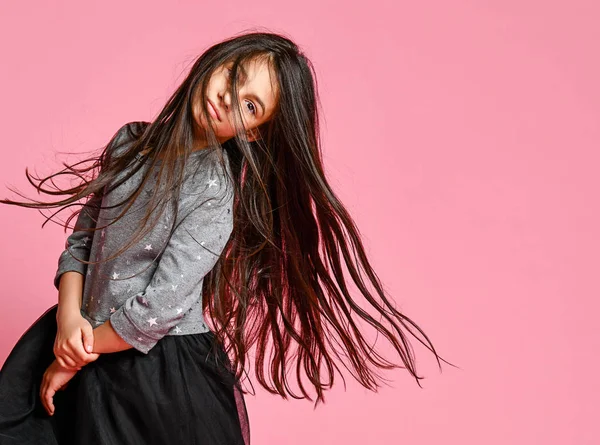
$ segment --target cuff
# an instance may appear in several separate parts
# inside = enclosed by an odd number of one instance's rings
[[[155,346],[159,339],[155,339],[149,336],[144,332],[140,330],[128,316],[124,310],[122,305],[118,310],[112,313],[110,317],[110,321],[113,328],[122,339],[136,349],[145,354],[146,354]]]
[[[79,273],[85,276],[87,269],[87,264],[84,264],[75,260],[70,261],[67,263],[65,258],[57,270],[53,279],[53,283],[56,289],[59,290],[59,285],[61,276],[66,272],[70,271],[74,271]],[[69,256],[70,255],[67,251],[63,255]]]

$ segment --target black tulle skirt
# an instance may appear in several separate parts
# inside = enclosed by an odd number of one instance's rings
[[[164,337],[146,354],[133,349],[100,355],[97,360],[86,365],[54,397],[54,416],[47,415],[39,396],[41,379],[46,369],[54,359],[53,346],[56,333],[56,304],[35,321],[16,343],[0,371],[0,445],[167,445],[249,445],[249,425],[245,402],[239,385],[230,369],[230,362],[223,348],[214,346],[212,332]]]

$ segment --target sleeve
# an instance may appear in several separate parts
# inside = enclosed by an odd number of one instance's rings
[[[145,354],[178,323],[201,298],[203,278],[212,270],[231,234],[233,226],[232,210],[233,192],[219,192],[205,197],[201,204],[195,204],[193,209],[180,222],[172,234],[160,258],[151,280],[146,288],[126,300],[123,305],[111,314],[110,319],[113,328],[126,342]],[[206,183],[217,185],[216,180],[212,179]]]
[[[99,213],[99,209],[102,199],[94,193],[88,200],[81,210],[79,214],[72,232],[65,241],[65,247],[58,260],[58,265],[53,281],[55,287],[58,291],[61,275],[68,271],[75,271],[80,273],[85,276],[88,265],[80,261],[89,261],[91,246],[94,232],[85,229],[95,228]],[[111,153],[114,147],[122,143],[125,137],[129,136],[128,129],[133,123],[127,123],[120,128],[113,136],[107,145],[106,150]]]
[[[84,229],[87,229],[95,227],[102,199],[94,194],[87,202],[81,210],[79,214],[72,233],[68,237],[65,243],[65,248],[59,257],[58,264],[54,279],[54,285],[58,291],[61,275],[68,271],[75,271],[85,276],[87,269],[87,265],[80,260],[88,261],[90,256],[91,242],[93,238],[93,232]]]

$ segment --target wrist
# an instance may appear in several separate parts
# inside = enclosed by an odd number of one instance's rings
[[[94,347],[93,352],[100,354],[117,352],[133,348],[133,346],[125,342],[117,333],[112,326],[110,319],[107,319],[103,324],[94,328]]]
[[[73,305],[71,306],[62,306],[59,304],[57,309],[56,316],[57,322],[66,319],[74,317],[81,317],[81,313],[79,308]]]

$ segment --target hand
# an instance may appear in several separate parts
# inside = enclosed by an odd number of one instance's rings
[[[53,351],[58,365],[67,370],[77,371],[87,364],[97,359],[99,354],[93,353],[94,339],[93,329],[89,321],[78,313],[74,313],[57,318],[57,331]]]
[[[40,393],[40,397],[43,405],[49,415],[53,415],[55,408],[53,402],[53,398],[57,390],[65,390],[67,384],[77,372],[77,370],[66,369],[60,366],[56,360],[54,360],[44,373],[41,384]]]

